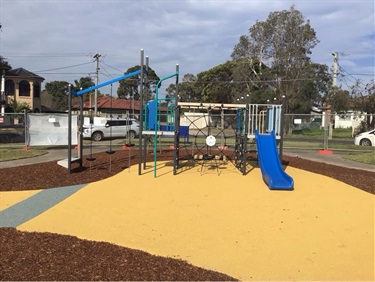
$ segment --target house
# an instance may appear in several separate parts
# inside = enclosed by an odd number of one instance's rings
[[[116,98],[108,96],[102,96],[97,98],[97,116],[109,118],[109,117],[120,118],[133,117],[139,119],[140,109],[140,102],[136,100],[128,100]],[[87,101],[83,103],[83,116],[90,116],[94,115],[94,102]],[[79,105],[74,105],[71,112],[78,114],[79,112]]]
[[[347,110],[349,111],[338,113],[336,113],[335,118],[335,128],[357,128],[361,123],[362,122],[366,120],[367,113],[364,113],[360,111],[351,110]]]
[[[136,100],[129,100],[116,98],[109,96],[102,96],[97,98],[97,116],[107,118],[134,118],[138,120],[140,119],[140,101]],[[83,115],[87,117],[94,117],[94,109],[95,103],[88,101],[83,103],[82,111],[83,109]],[[170,114],[169,110],[163,105],[159,108],[160,114],[160,121],[164,123],[167,122],[167,115]],[[72,113],[79,114],[79,107],[77,104],[72,106]],[[93,118],[90,119],[94,120]]]
[[[41,87],[42,83],[44,80],[44,78],[29,71],[23,68],[18,68],[5,71],[5,85],[4,89],[5,99],[6,106],[11,104],[12,100],[18,103],[22,103],[23,102],[29,105],[31,110],[36,113],[42,112],[41,97],[40,99]]]

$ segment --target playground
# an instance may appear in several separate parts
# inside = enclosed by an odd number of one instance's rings
[[[141,70],[74,93],[70,89],[68,122],[50,117],[46,122],[54,128],[67,123],[68,158],[57,162],[2,169],[2,182],[0,227],[3,280],[245,280],[298,280],[365,281],[374,280],[374,208],[373,173],[283,156],[283,115],[285,100],[262,104],[249,104],[248,99],[242,104],[179,103],[178,92],[172,100],[166,101],[158,98],[158,85],[165,80],[175,77],[177,86],[179,70],[159,81],[154,100],[141,104],[139,144],[129,138],[121,148],[114,149],[111,142],[107,151],[93,155],[92,144],[85,151],[80,130],[83,126],[82,99],[79,117],[71,114],[71,95],[80,96],[95,89],[132,76],[140,76],[141,101],[144,76],[148,76],[141,53]],[[123,247],[115,252],[121,258],[124,251],[132,253],[129,257],[107,264],[102,261],[114,260],[112,252],[98,254],[99,243],[101,248]],[[40,136],[30,134],[31,145]],[[6,234],[13,234],[14,241],[9,242]],[[71,250],[84,246],[77,255]],[[157,264],[143,262],[139,256]],[[27,243],[20,239],[28,237]]]
[[[126,160],[120,163],[114,160],[112,168],[115,172],[118,165],[122,171],[108,178],[82,185],[72,194],[61,199],[53,207],[46,207],[40,214],[14,224],[17,230],[24,232],[42,232],[40,236],[60,235],[52,248],[72,239],[63,235],[70,235],[89,240],[81,256],[72,257],[68,267],[56,264],[54,269],[71,280],[70,272],[79,273],[75,266],[74,261],[83,269],[89,268],[101,278],[116,277],[108,268],[103,268],[99,274],[94,265],[102,259],[96,254],[94,262],[90,254],[95,252],[98,242],[106,242],[155,255],[154,260],[161,261],[165,258],[183,260],[194,266],[229,275],[225,277],[207,274],[180,276],[167,267],[171,262],[166,261],[153,270],[144,264],[138,278],[147,277],[151,280],[197,280],[228,280],[232,277],[241,280],[373,280],[374,246],[374,196],[353,186],[323,175],[310,172],[289,165],[284,169],[296,182],[294,191],[270,191],[262,179],[260,168],[253,162],[254,168],[245,176],[230,162],[220,168],[220,175],[214,170],[208,169],[202,174],[199,165],[174,176],[172,160],[158,161],[158,178],[153,178],[153,162],[148,162],[144,175],[137,177],[137,166],[127,167]],[[28,204],[35,208],[55,198],[59,191],[69,190],[69,186],[56,189],[38,190],[38,183],[44,182],[36,179],[28,184],[37,190],[10,192],[1,192],[1,211],[20,203]],[[43,265],[44,257],[52,254],[40,253],[37,241],[30,240],[28,247],[34,260],[14,260],[15,264],[25,262],[23,269],[36,268],[28,271],[28,280],[38,276],[38,267]],[[88,178],[97,171],[108,170],[108,155],[96,156],[101,165],[81,172]],[[307,161],[307,167],[319,167],[327,171],[335,168],[345,174],[346,169]],[[55,171],[57,179],[67,178],[62,167],[48,163]],[[123,261],[117,261],[125,269],[135,267]],[[18,168],[2,169],[8,176]],[[160,276],[141,276],[154,271]],[[41,164],[30,165],[28,170],[37,169]],[[79,279],[96,280],[87,274]],[[26,214],[32,214],[32,208],[26,208]],[[69,255],[64,250],[60,249],[61,254]],[[60,256],[54,251],[52,256]],[[137,252],[135,256],[145,256]],[[122,152],[124,160],[127,153]],[[47,196],[44,191],[51,191]]]

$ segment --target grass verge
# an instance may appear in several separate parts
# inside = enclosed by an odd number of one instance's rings
[[[0,148],[0,162],[3,161],[15,160],[20,159],[34,157],[46,154],[48,152],[44,150],[24,150],[20,148]]]
[[[362,163],[368,164],[375,165],[375,153],[373,150],[372,152],[359,154],[354,153],[346,155],[343,156],[343,158],[350,160],[356,161]]]

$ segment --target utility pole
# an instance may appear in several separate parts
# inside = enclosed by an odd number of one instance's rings
[[[336,52],[332,52],[333,58],[334,56],[333,71],[333,77],[332,86],[335,87],[336,87],[337,79],[337,74],[338,58],[338,53]]]
[[[100,84],[99,83],[99,59],[101,56],[101,54],[100,53],[96,53],[93,58],[96,60],[96,85]],[[97,116],[97,103],[98,93],[98,89],[95,89],[94,100],[94,105],[95,103],[94,110],[94,115]]]

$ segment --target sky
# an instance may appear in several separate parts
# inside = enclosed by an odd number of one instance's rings
[[[58,80],[72,83],[82,77],[91,76],[95,82],[96,65],[93,56],[99,52],[100,56],[99,83],[121,76],[127,69],[140,64],[140,49],[149,57],[149,65],[161,79],[175,73],[177,63],[180,69],[180,82],[184,75],[189,73],[194,75],[230,60],[230,56],[241,35],[247,35],[250,27],[258,21],[265,21],[271,12],[287,10],[294,5],[310,23],[320,42],[312,51],[311,61],[332,67],[333,63],[332,51],[338,52],[339,58],[340,74],[345,76],[338,78],[338,85],[347,88],[354,84],[357,78],[365,83],[374,78],[374,0],[340,0],[336,1],[324,0],[277,0],[270,1],[252,0],[0,0],[0,54],[15,68],[22,67],[45,78],[42,89],[47,82]],[[119,84],[114,84],[112,92],[115,96]],[[110,94],[109,86],[100,91]],[[176,82],[172,79],[166,81],[164,85]]]

